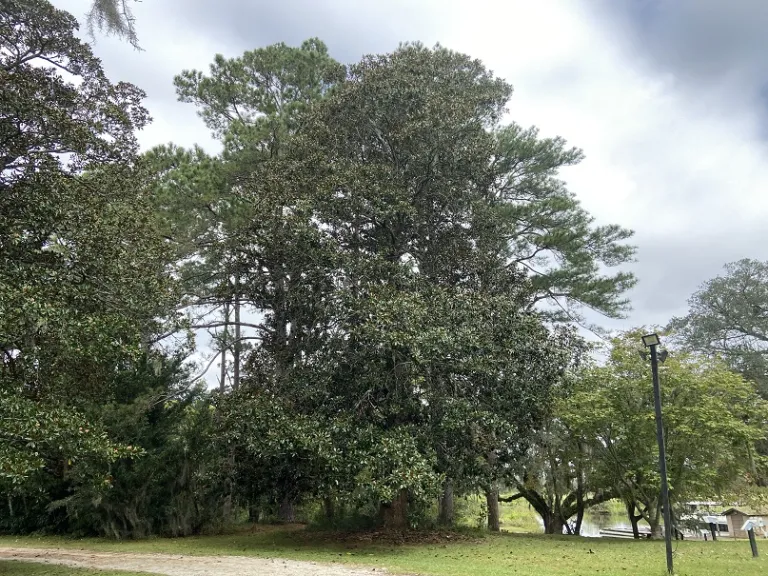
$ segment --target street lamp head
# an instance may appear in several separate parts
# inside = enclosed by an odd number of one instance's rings
[[[642,336],[643,344],[647,347],[655,346],[660,344],[660,340],[658,335],[655,333]]]

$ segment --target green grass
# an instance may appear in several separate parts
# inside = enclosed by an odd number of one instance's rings
[[[535,534],[543,531],[536,512],[524,500],[520,499],[509,503],[500,503],[500,519],[501,529],[508,532]],[[461,527],[475,528],[484,527],[487,522],[485,496],[472,495],[456,499],[456,503],[458,522]]]
[[[118,571],[107,571],[82,569],[34,563],[11,561],[0,561],[0,576],[105,576],[152,576],[147,573],[141,573]]]
[[[542,532],[542,527],[539,521],[539,517],[525,500],[520,499],[509,503],[504,503],[500,504],[500,522],[502,530],[512,532],[533,534]]]
[[[306,531],[298,528],[256,527],[228,535],[121,542],[92,539],[77,540],[60,538],[12,537],[0,538],[0,546],[59,547],[100,551],[141,552],[160,552],[190,555],[239,555],[360,564],[385,567],[394,572],[444,576],[497,576],[514,574],[539,576],[594,575],[662,576],[665,572],[664,547],[662,542],[596,539],[515,534],[477,536],[436,534],[430,538],[404,544],[386,543],[371,535],[341,536],[335,533]],[[756,576],[768,573],[768,542],[760,541],[764,556],[753,560],[747,541],[690,542],[675,543],[675,560],[678,574],[685,576]]]

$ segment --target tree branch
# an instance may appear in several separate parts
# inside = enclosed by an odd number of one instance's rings
[[[525,498],[524,494],[520,493],[519,493],[509,497],[503,497],[499,496],[498,499],[499,502],[503,502],[505,503],[512,502],[521,498]]]

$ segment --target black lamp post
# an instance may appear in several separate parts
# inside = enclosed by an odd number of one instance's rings
[[[665,447],[663,427],[660,386],[658,368],[658,362],[666,360],[667,351],[658,352],[657,348],[660,344],[659,336],[654,333],[642,336],[643,344],[650,349],[654,396],[656,428],[659,451],[659,466],[661,478],[661,493],[664,519],[667,569],[669,574],[673,574],[672,532],[671,518],[671,510],[669,500]]]

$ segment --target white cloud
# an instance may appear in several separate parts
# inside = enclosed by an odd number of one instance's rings
[[[636,267],[640,280],[632,323],[665,322],[672,313],[684,313],[686,296],[700,283],[716,273],[726,261],[744,257],[768,258],[768,246],[754,244],[768,213],[768,168],[765,143],[761,139],[761,118],[753,96],[743,93],[735,75],[724,76],[699,91],[654,66],[625,39],[627,31],[576,1],[506,2],[487,0],[469,4],[457,2],[440,11],[443,43],[483,59],[493,70],[516,86],[509,114],[518,122],[538,125],[546,135],[561,135],[586,151],[587,160],[564,174],[570,187],[601,222],[621,224],[636,230],[641,260]],[[658,250],[658,244],[667,244],[667,251]],[[682,258],[699,260],[680,263]]]

